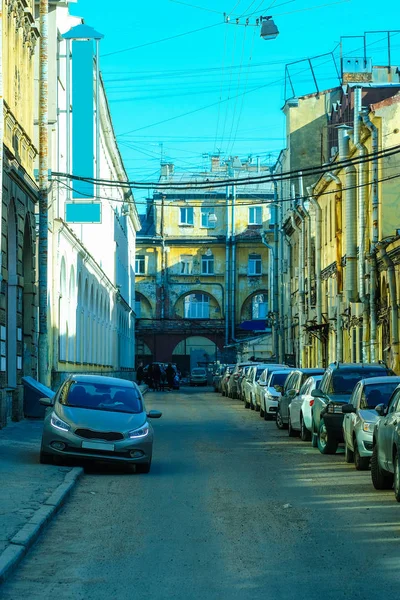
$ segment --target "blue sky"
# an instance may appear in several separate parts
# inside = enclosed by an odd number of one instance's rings
[[[171,161],[181,170],[200,169],[208,160],[206,155],[219,150],[223,155],[260,156],[263,162],[270,164],[284,145],[284,120],[281,110],[285,97],[285,65],[290,62],[331,52],[340,41],[341,36],[356,36],[368,31],[395,29],[393,17],[398,12],[398,3],[393,0],[383,2],[384,10],[379,11],[379,4],[370,0],[288,0],[154,0],[150,2],[132,2],[115,5],[105,0],[78,0],[77,5],[71,5],[71,12],[84,18],[85,22],[105,35],[101,45],[101,65],[116,133],[129,178],[141,181],[156,181],[159,171],[160,159]],[[251,26],[259,15],[272,15],[281,32],[276,40],[266,42],[259,37],[259,28]],[[305,63],[291,69],[297,95],[315,91],[311,76]],[[322,89],[335,84],[333,61],[328,56],[315,61],[317,80]],[[368,53],[373,53],[375,64],[384,64],[383,52],[386,47],[381,34],[369,35]],[[360,54],[361,39],[347,39],[344,46],[346,53]],[[392,62],[400,63],[400,35],[392,38]],[[230,15],[230,24],[224,24],[223,12]],[[250,25],[244,26],[247,14]],[[161,39],[180,36],[165,42]],[[137,200],[141,201],[141,193],[136,193]],[[179,35],[200,29],[188,35]]]

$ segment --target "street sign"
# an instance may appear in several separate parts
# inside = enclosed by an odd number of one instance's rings
[[[81,201],[77,202],[65,202],[65,221],[68,223],[93,224],[101,224],[101,202],[84,202]]]

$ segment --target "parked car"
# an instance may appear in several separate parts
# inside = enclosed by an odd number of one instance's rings
[[[190,386],[206,386],[207,384],[207,372],[205,368],[201,367],[199,367],[191,369],[190,379],[189,384],[190,382]]]
[[[260,411],[261,409],[261,402],[262,402],[266,386],[271,372],[278,369],[281,370],[287,368],[289,373],[290,369],[283,364],[269,364],[263,371],[258,379],[255,383],[255,410]]]
[[[243,371],[244,367],[251,366],[255,363],[244,362],[242,363],[237,363],[231,375],[228,380],[227,385],[227,396],[231,398],[238,398],[239,394],[239,389],[238,385],[239,379]]]
[[[282,395],[278,401],[278,406],[276,414],[276,424],[279,430],[288,428],[289,422],[289,405],[294,398],[298,395],[305,380],[310,376],[323,374],[324,370],[323,369],[299,368],[291,371],[286,381]]]
[[[61,458],[72,457],[103,461],[109,461],[135,465],[138,472],[148,473],[151,467],[153,444],[153,429],[148,419],[161,417],[161,412],[155,411],[146,412],[141,392],[136,383],[121,379],[94,375],[72,374],[60,386],[53,399],[43,398],[39,402],[47,407],[44,421],[40,453],[40,463],[45,464],[52,463],[55,457]]]
[[[255,400],[256,384],[261,375],[268,366],[268,364],[257,364],[250,368],[247,375],[245,382],[243,386],[244,390],[244,396],[245,408],[251,408],[253,411],[256,407]]]
[[[362,380],[356,384],[348,404],[341,407],[344,414],[343,425],[343,435],[345,446],[345,461],[348,463],[354,462],[355,466],[357,470],[364,470],[368,469],[372,454],[373,442],[373,433],[374,427],[379,418],[379,416],[375,409],[376,405],[383,405],[387,406],[393,392],[400,383],[400,377],[379,377]]]
[[[220,388],[221,386],[221,394],[224,396],[228,395],[227,394],[227,387],[229,379],[235,367],[235,365],[233,364],[230,364],[226,365],[225,370],[222,376],[221,381]]]
[[[253,362],[251,365],[247,366],[244,367],[242,372],[238,380],[239,399],[244,400],[244,384],[247,375],[251,366],[255,366]]]
[[[289,367],[284,369],[279,369],[270,371],[264,391],[261,397],[260,416],[266,420],[270,420],[276,417],[276,412],[278,405],[278,401],[281,396],[285,382],[290,372]]]
[[[371,476],[374,487],[378,490],[394,488],[395,499],[400,503],[400,467],[399,463],[400,441],[400,384],[392,394],[387,407],[383,404],[375,406],[375,410],[381,418],[377,422],[374,428],[373,437],[373,448],[371,460]]]
[[[312,407],[314,403],[314,399],[311,394],[312,390],[318,388],[322,380],[322,375],[314,375],[307,378],[303,384],[298,395],[294,397],[289,405],[289,422],[290,426],[289,431],[292,435],[296,435],[299,433],[302,440],[308,442],[311,438],[312,414]]]
[[[213,378],[213,383],[214,391],[216,392],[220,392],[221,390],[221,379],[223,375],[226,365],[222,364],[220,365],[219,365],[214,373]]]
[[[342,428],[343,418],[342,405],[348,403],[355,386],[361,379],[385,376],[395,374],[387,366],[382,363],[337,363],[330,364],[324,375],[319,388],[311,391],[315,401],[312,410],[312,443],[314,447],[318,447],[322,454],[334,454],[340,442],[343,442],[343,432]]]

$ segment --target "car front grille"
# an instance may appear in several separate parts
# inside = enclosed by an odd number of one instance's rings
[[[122,433],[118,432],[110,432],[96,431],[89,429],[81,429],[75,429],[75,434],[83,438],[88,439],[110,441],[115,441],[122,440],[124,437]]]

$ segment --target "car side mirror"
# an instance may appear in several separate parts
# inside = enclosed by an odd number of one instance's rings
[[[386,415],[388,410],[387,406],[386,406],[383,404],[379,404],[375,407],[375,411],[379,414],[378,415],[382,417]]]
[[[325,398],[325,394],[319,389],[315,389],[311,391],[311,396],[315,398]]]
[[[258,381],[258,384],[261,386],[266,386],[266,381]]]
[[[290,389],[288,392],[288,397],[293,398],[298,395],[298,390],[294,389]]]
[[[39,403],[44,406],[49,407],[53,406],[53,400],[52,398],[44,397],[39,399]]]
[[[347,414],[351,413],[355,413],[356,412],[356,408],[351,404],[347,404],[343,406],[342,407],[342,413]]]
[[[157,410],[151,410],[147,413],[147,417],[150,418],[160,418],[162,416],[162,412],[161,412]]]

